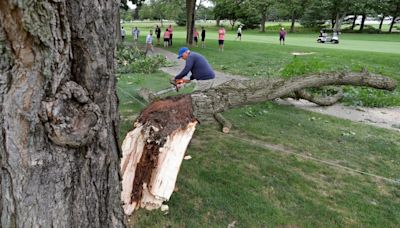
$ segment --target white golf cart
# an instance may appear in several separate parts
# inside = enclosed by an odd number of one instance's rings
[[[325,29],[325,28],[321,30],[320,33],[319,37],[317,38],[317,42],[320,43],[329,43],[338,44],[339,42],[339,32],[335,30],[331,29]]]

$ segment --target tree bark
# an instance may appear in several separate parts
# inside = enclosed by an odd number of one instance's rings
[[[337,13],[336,16],[335,23],[336,21],[335,25],[334,30],[338,32],[341,30],[341,26],[344,16],[345,18],[346,13],[343,13],[341,16],[340,13]]]
[[[356,22],[358,15],[354,14],[354,18],[351,29],[354,30],[356,23]]]
[[[216,113],[214,116],[217,121],[222,125],[222,132],[225,133],[229,133],[230,129],[232,128],[232,124],[227,120],[223,117],[221,113]]]
[[[295,22],[296,16],[295,18],[296,13],[294,10],[292,13],[291,19],[291,23],[290,32],[294,33],[292,32],[294,32]]]
[[[0,120],[1,124],[0,135],[2,143],[0,147],[1,227],[125,227],[125,221],[120,200],[119,158],[121,154],[118,145],[118,100],[115,89],[114,58],[116,26],[118,15],[119,1],[94,1],[86,0],[54,1],[22,1],[0,1],[0,99],[1,105]]]
[[[261,23],[260,21],[261,27],[261,32],[265,32],[265,27],[266,19],[267,17],[266,12],[263,12],[261,16]]]
[[[186,0],[186,4],[187,22],[186,26],[187,28],[187,32],[186,43],[190,45],[194,44],[193,43],[193,37],[195,22],[195,12],[196,0]]]
[[[382,16],[379,26],[379,32],[382,32],[382,27],[384,20],[385,16],[383,13]]]
[[[130,214],[135,208],[148,206],[152,209],[160,207],[163,201],[169,199],[175,184],[177,172],[180,168],[175,166],[181,163],[183,156],[182,148],[186,149],[190,139],[184,136],[192,136],[197,119],[201,122],[216,117],[230,129],[231,126],[219,113],[232,108],[252,103],[270,100],[296,93],[300,97],[312,100],[322,100],[302,91],[306,88],[333,85],[349,85],[368,86],[379,89],[394,90],[398,84],[394,79],[374,75],[367,72],[355,73],[341,73],[321,74],[289,79],[270,78],[255,80],[233,80],[206,91],[166,98],[152,103],[143,111],[135,122],[135,129],[128,133],[123,145],[123,158],[121,164],[121,170],[123,174],[123,197],[125,213]],[[168,182],[169,189],[159,192],[159,183]],[[179,154],[174,156],[175,162],[171,162],[165,159],[166,154]],[[169,172],[159,172],[166,169],[173,170],[173,179]],[[335,102],[340,97],[335,95],[331,102]],[[174,168],[168,167],[167,163],[173,164]],[[168,192],[168,194],[160,193],[161,192]]]
[[[400,2],[397,2],[396,6],[396,10],[392,13],[393,18],[391,24],[390,23],[389,33],[391,33],[394,25],[395,23],[395,21],[398,16],[400,12]]]
[[[364,28],[366,18],[366,14],[362,14],[362,19],[360,25],[359,31],[362,32]]]

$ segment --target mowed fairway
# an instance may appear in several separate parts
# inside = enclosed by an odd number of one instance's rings
[[[202,122],[196,131],[187,152],[193,159],[183,162],[178,178],[177,187],[170,200],[168,212],[138,210],[128,221],[136,227],[226,227],[230,224],[243,227],[400,227],[400,133],[309,112],[271,102],[262,102],[228,111],[222,114],[233,123],[232,133],[228,135],[221,133],[218,125]],[[235,31],[228,31],[224,53],[218,53],[215,28],[208,28],[207,48],[203,49],[195,47],[191,49],[204,54],[216,69],[250,77],[283,77],[300,76],[304,74],[342,70],[360,70],[365,67],[372,72],[382,74],[400,80],[400,44],[398,35],[383,35],[343,34],[339,45],[319,44],[315,42],[317,34],[288,34],[286,46],[280,46],[275,34],[244,31],[243,42],[233,41],[236,36]],[[169,75],[157,73],[150,75],[123,74],[119,76],[118,84],[122,122],[121,140],[131,127],[135,117],[146,104],[137,96],[137,90],[143,86],[156,91],[168,86]],[[399,91],[385,92],[368,89],[347,88],[347,101],[356,101],[374,106],[399,106]],[[175,53],[184,43],[184,33],[181,28],[175,28],[174,47],[167,48]],[[310,52],[316,53],[309,56],[293,57],[293,51]],[[356,50],[350,44],[359,42]],[[145,33],[148,28],[142,28],[142,39]]]
[[[339,36],[340,41],[340,45],[326,44],[321,44],[316,42],[319,32],[313,33],[288,33],[286,39],[286,45],[290,45],[306,47],[321,48],[332,49],[361,51],[376,52],[400,54],[400,33],[390,34],[354,34],[344,33]],[[267,33],[261,33],[257,31],[250,30],[244,30],[242,42],[252,42],[274,44],[279,44],[279,39],[278,32],[272,32],[267,29]],[[213,27],[207,27],[207,40],[217,40],[217,28]],[[230,30],[230,26],[227,30],[226,41],[233,41],[236,37],[236,30]],[[186,38],[186,31],[184,31],[180,28],[174,30],[174,38]],[[149,27],[142,27],[142,39],[148,33]],[[127,25],[129,34],[132,25]],[[197,28],[200,33],[201,29],[199,25]]]

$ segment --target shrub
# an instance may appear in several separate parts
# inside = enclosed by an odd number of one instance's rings
[[[135,46],[131,46],[119,45],[117,48],[116,57],[117,73],[153,73],[159,69],[159,68],[168,64],[167,60],[164,56],[160,55],[150,56],[146,56],[144,52],[140,50]]]
[[[254,14],[251,14],[247,16],[249,17],[245,17],[239,20],[242,23],[240,24],[244,24],[244,29],[250,29],[259,28],[260,26],[260,17],[258,15]]]

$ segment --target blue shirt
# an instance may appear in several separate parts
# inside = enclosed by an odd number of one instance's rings
[[[208,62],[203,56],[199,54],[194,52],[190,52],[186,60],[186,64],[184,69],[174,78],[176,79],[180,79],[187,75],[190,71],[192,74],[190,80],[196,79],[197,80],[206,80],[213,79],[215,78],[215,74],[212,68]]]

